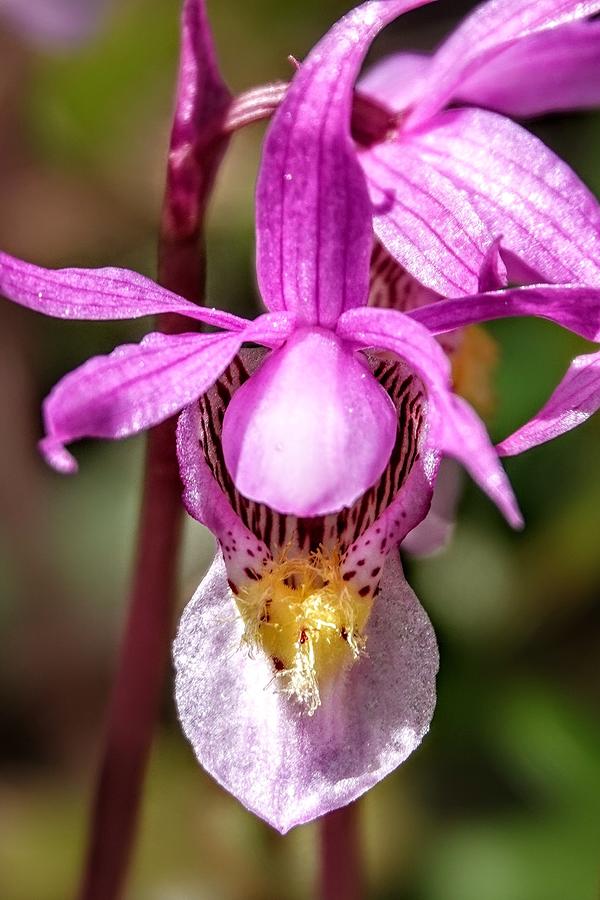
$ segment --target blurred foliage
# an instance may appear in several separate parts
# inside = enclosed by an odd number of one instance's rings
[[[593,900],[600,889],[599,587],[600,421],[596,420],[556,442],[506,463],[528,523],[524,533],[511,535],[488,501],[467,483],[454,541],[448,551],[430,560],[406,563],[410,578],[434,622],[442,648],[438,708],[429,739],[408,763],[362,801],[371,897],[413,900]],[[0,667],[0,806],[0,896],[6,900],[62,900],[71,893],[82,851],[88,796],[123,613],[137,512],[142,440],[80,447],[81,475],[65,480],[46,471],[35,454],[40,399],[58,377],[84,359],[143,333],[147,323],[91,325],[50,321],[1,305],[0,392],[5,423],[0,471],[0,617],[4,647]],[[43,56],[8,34],[0,34],[0,247],[34,260],[51,264],[127,265],[152,275],[177,49],[178,0],[129,0],[118,5],[95,40],[68,56]],[[141,835],[127,900],[163,900],[310,897],[316,868],[315,825],[297,829],[284,840],[253,818],[200,771],[178,729],[169,696],[151,766]],[[288,53],[300,57],[347,5],[339,1],[213,0],[209,5],[224,69],[234,89],[289,75]],[[253,271],[253,188],[262,129],[257,126],[233,140],[210,212],[209,303],[249,312],[257,305]],[[504,436],[537,408],[583,343],[546,323],[506,320],[489,327],[502,349],[492,434]],[[547,118],[534,127],[597,191],[600,187],[600,117],[591,114]],[[377,48],[432,46],[467,4],[445,4],[409,15],[386,32]],[[181,604],[191,594],[212,554],[211,537],[190,522],[181,582]]]

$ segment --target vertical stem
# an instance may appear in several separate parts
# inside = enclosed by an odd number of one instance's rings
[[[165,680],[172,621],[182,511],[175,441],[175,420],[170,418],[149,433],[138,546],[129,612],[108,719],[106,741],[92,808],[91,836],[78,900],[117,900],[122,894],[135,835],[143,782]],[[181,51],[159,244],[158,281],[171,291],[200,304],[204,294],[203,224],[206,205],[228,140],[221,126],[232,97],[220,77],[203,0],[184,0],[181,24]],[[190,324],[175,317],[162,316],[158,324],[162,332],[190,331]]]
[[[360,808],[358,803],[353,803],[325,815],[320,822],[321,859],[320,880],[320,900],[360,900],[364,897],[364,887],[360,832]]]
[[[78,896],[79,900],[118,900],[122,895],[133,848],[145,774],[165,682],[170,649],[178,556],[182,519],[181,489],[175,443],[176,417],[152,428],[148,435],[138,540],[129,608],[109,710],[105,741],[91,809],[89,843]],[[162,285],[196,303],[202,300],[205,266],[200,231],[182,236],[166,228],[163,221],[159,249],[159,280]],[[159,319],[159,329],[167,334],[190,329],[190,323],[175,316],[162,315]]]
[[[182,518],[181,489],[175,443],[176,417],[152,428],[148,435],[138,540],[129,608],[109,709],[105,741],[92,803],[88,849],[78,896],[79,900],[117,900],[122,894],[133,849],[143,784],[166,677],[171,639],[176,577]],[[204,259],[199,234],[178,236],[163,228],[159,248],[159,282],[171,290],[199,303],[203,292]],[[190,329],[190,323],[175,316],[159,316],[159,329],[167,334]]]
[[[180,484],[174,447],[175,420],[171,419],[153,429],[147,439],[146,464],[137,553],[130,605],[109,711],[106,738],[91,813],[91,831],[86,862],[79,894],[80,900],[113,900],[121,895],[130,859],[138,816],[143,781],[164,684],[171,632],[177,553],[181,524]]]

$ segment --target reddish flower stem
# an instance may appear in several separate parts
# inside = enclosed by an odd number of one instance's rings
[[[88,849],[78,896],[79,900],[118,900],[122,895],[133,848],[144,779],[166,678],[172,632],[176,577],[183,508],[175,442],[176,416],[151,429],[148,435],[137,548],[129,609],[108,715],[105,741],[92,803]],[[174,231],[169,204],[170,192],[167,188],[159,246],[159,283],[176,293],[198,303],[202,300],[204,281],[204,257],[201,232],[202,215],[224,144],[214,148],[213,166],[206,174],[193,216],[194,226],[188,233]],[[158,318],[158,329],[166,334],[190,330],[190,321],[166,315]]]
[[[91,811],[91,831],[83,878],[78,896],[83,900],[113,900],[121,895],[132,850],[145,771],[163,689],[170,641],[177,555],[181,522],[181,491],[174,447],[175,420],[171,419],[153,429],[147,439],[146,464],[137,553],[130,605],[109,711],[105,742]]]
[[[324,816],[320,823],[321,856],[320,893],[321,900],[361,900],[364,896],[364,885],[360,827],[360,808],[358,803],[353,803]]]

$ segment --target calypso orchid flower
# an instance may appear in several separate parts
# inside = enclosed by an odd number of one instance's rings
[[[427,513],[441,456],[459,460],[515,528],[522,522],[511,487],[479,416],[453,389],[450,362],[436,336],[492,317],[541,315],[590,339],[598,339],[600,289],[575,283],[479,292],[501,268],[499,230],[481,230],[477,254],[449,235],[458,272],[463,252],[478,280],[453,289],[472,294],[433,302],[410,311],[368,306],[373,232],[373,201],[351,131],[354,83],[371,41],[390,20],[427,0],[372,0],[356,8],[332,28],[301,65],[267,133],[257,187],[257,268],[260,291],[268,312],[251,321],[214,309],[201,309],[135,273],[117,269],[48,271],[1,254],[0,290],[13,301],[62,318],[117,319],[167,312],[222,329],[215,333],[154,334],[89,361],[63,379],[45,400],[42,451],[52,466],[67,473],[77,467],[65,444],[86,436],[121,438],[152,426],[179,411],[178,450],[187,510],[215,534],[220,552],[183,616],[175,648],[177,703],[182,724],[202,765],[247,806],[283,832],[354,799],[404,761],[426,733],[434,709],[437,648],[430,622],[404,578],[396,547]],[[424,235],[437,242],[437,223],[418,188],[405,201],[421,220],[420,243],[406,239],[414,258],[431,262]],[[184,20],[184,72],[193,77],[199,20],[190,1]],[[472,216],[470,196],[463,190],[447,196],[454,222]],[[542,3],[550,21],[564,21],[556,10],[580,10],[588,4]],[[599,217],[590,199],[589,216]]]

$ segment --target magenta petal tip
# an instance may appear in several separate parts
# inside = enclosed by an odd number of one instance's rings
[[[46,437],[39,442],[38,446],[41,453],[48,464],[54,469],[62,474],[75,474],[78,470],[78,463],[69,451],[63,446],[61,442],[54,437]]]

